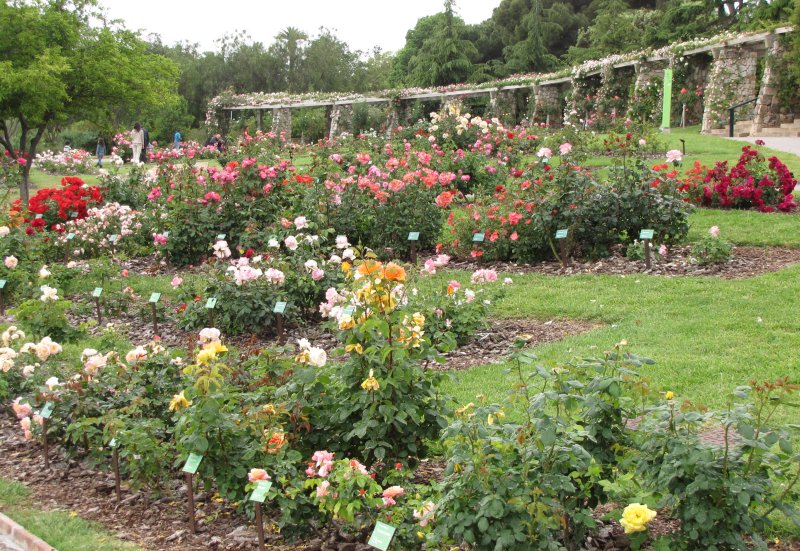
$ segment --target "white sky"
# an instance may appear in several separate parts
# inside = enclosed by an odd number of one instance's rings
[[[444,0],[181,0],[100,0],[111,18],[123,20],[127,29],[143,31],[143,37],[152,32],[159,34],[166,45],[182,40],[199,44],[201,51],[216,50],[215,41],[227,33],[244,29],[253,40],[269,45],[280,31],[287,27],[295,27],[313,36],[321,26],[334,30],[334,34],[354,49],[368,51],[377,45],[385,51],[396,51],[404,45],[406,32],[414,26],[419,18],[442,11]],[[478,23],[490,17],[493,9],[499,5],[500,0],[456,0],[456,13],[469,24]]]

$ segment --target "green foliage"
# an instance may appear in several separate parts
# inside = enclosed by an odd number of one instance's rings
[[[720,264],[728,261],[731,257],[732,243],[713,235],[706,235],[692,246],[691,253],[692,258],[701,265]]]
[[[78,332],[67,319],[66,314],[72,303],[66,300],[43,301],[38,298],[32,298],[21,303],[11,311],[22,327],[34,336],[38,338],[49,336],[57,341],[73,339],[77,336]]]
[[[637,468],[638,473],[681,522],[681,530],[671,538],[681,548],[698,548],[747,549],[750,545],[741,537],[748,534],[760,548],[767,548],[758,535],[769,522],[768,515],[778,509],[796,522],[800,522],[798,512],[789,499],[800,475],[800,456],[794,451],[791,436],[784,430],[772,428],[768,424],[775,411],[782,406],[791,404],[791,395],[799,388],[782,379],[772,383],[756,383],[736,389],[726,411],[716,415],[691,404],[679,408],[673,399],[655,409],[651,415],[640,427],[646,438],[641,438],[641,459]],[[710,444],[701,440],[702,427],[713,419],[720,423],[725,436],[723,444]]]

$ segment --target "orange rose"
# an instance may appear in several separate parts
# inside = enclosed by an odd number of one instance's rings
[[[278,452],[286,443],[286,438],[285,433],[273,433],[268,440],[265,450],[267,453],[274,454]]]
[[[383,271],[383,277],[390,281],[405,282],[406,277],[406,273],[403,267],[393,262],[389,262],[386,266]]]
[[[359,265],[357,270],[359,274],[363,276],[367,276],[381,272],[383,269],[383,264],[377,261],[373,260],[367,260]]]

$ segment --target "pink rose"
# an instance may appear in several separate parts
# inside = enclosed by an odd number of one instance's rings
[[[264,469],[253,468],[255,469],[251,469],[248,475],[248,480],[251,482],[255,482],[263,480],[265,481],[270,480],[270,477]]]

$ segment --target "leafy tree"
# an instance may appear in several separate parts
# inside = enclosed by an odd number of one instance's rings
[[[556,58],[545,49],[543,33],[541,0],[533,0],[531,9],[524,18],[526,37],[508,48],[506,52],[508,60],[507,65],[509,72],[516,72],[545,71],[551,69],[556,63]]]
[[[0,145],[9,150],[14,158],[24,158],[28,161],[22,166],[21,199],[27,203],[29,174],[40,140],[48,128],[78,120],[102,121],[112,120],[122,112],[137,114],[148,107],[172,100],[176,94],[178,71],[174,63],[161,56],[147,53],[147,45],[131,32],[108,26],[92,0],[48,0],[31,4],[18,1],[0,3],[0,102]],[[9,123],[13,119],[19,124],[18,147],[13,146]],[[91,26],[93,20],[101,22],[99,26]]]
[[[288,90],[296,92],[302,91],[301,65],[303,60],[305,47],[308,37],[306,33],[294,27],[287,27],[276,36],[275,52],[286,60],[286,82],[288,86]]]

